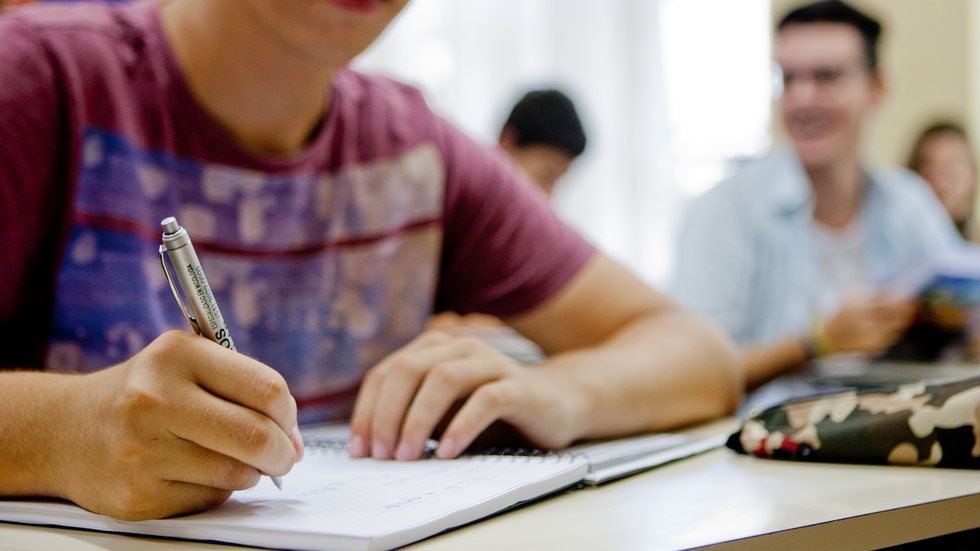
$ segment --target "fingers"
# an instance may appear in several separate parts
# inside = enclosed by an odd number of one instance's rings
[[[304,458],[305,452],[303,438],[297,425],[289,432],[289,438],[294,447],[296,454],[296,461],[299,462]]]
[[[249,357],[224,348],[206,340],[187,335],[185,346],[190,345],[200,356],[197,362],[194,358],[188,358],[192,376],[198,385],[224,400],[249,408],[270,418],[285,432],[289,433],[297,424],[295,401],[290,394],[286,383],[282,376],[273,369]]]
[[[880,351],[896,342],[913,322],[917,306],[914,301],[903,299],[898,300],[890,299],[878,308],[869,322],[877,328],[870,329],[877,335],[876,352]]]
[[[893,322],[881,322],[870,320],[863,320],[848,327],[850,334],[841,339],[843,345],[840,350],[846,352],[855,352],[873,354],[880,352],[898,340],[904,332],[905,324],[897,324]]]
[[[160,482],[150,485],[130,486],[114,494],[108,499],[99,502],[92,510],[124,521],[137,521],[164,518],[203,511],[221,504],[230,497],[231,491],[182,482]]]
[[[376,367],[368,372],[362,382],[351,417],[351,435],[349,445],[351,456],[356,458],[367,457],[370,453],[370,447],[372,412],[381,389],[382,377],[380,370]]]
[[[421,456],[426,441],[455,401],[494,381],[513,375],[515,366],[512,361],[476,339],[435,333],[423,335],[370,371],[358,397],[352,422],[351,455],[357,457],[372,456],[379,459],[415,459]],[[496,419],[487,419],[483,423],[484,428]]]
[[[159,465],[155,466],[160,478],[165,481],[185,483],[227,491],[245,490],[254,486],[259,482],[262,473],[255,467],[243,462],[183,439],[177,439],[173,444],[173,453],[165,460],[159,459]]]
[[[184,406],[172,412],[172,417],[168,422],[172,434],[203,447],[251,466],[266,474],[278,476],[288,473],[298,457],[294,441],[273,420],[254,410],[202,393],[189,393]]]
[[[827,330],[836,348],[843,352],[878,353],[897,341],[914,320],[917,305],[914,300],[891,297],[883,292],[869,297],[862,297],[850,300],[828,323]]]
[[[897,298],[884,293],[879,293],[868,297],[858,297],[847,302],[841,310],[851,311],[851,315],[876,319],[884,319],[907,315],[913,313],[916,307],[916,300],[906,298]]]
[[[151,369],[136,369],[144,380],[129,391],[127,410],[131,416],[150,415],[146,410],[155,410],[157,426],[166,432],[247,464],[268,474],[279,475],[287,473],[301,454],[301,441],[291,434],[296,426],[296,405],[281,375],[257,361],[198,337],[179,332],[170,332],[155,340],[147,350],[146,358],[140,358],[140,365],[149,365]]]
[[[58,493],[88,509],[122,519],[156,518],[200,510],[225,501],[232,491],[252,487],[262,474],[285,475],[303,452],[296,424],[295,404],[282,377],[267,366],[196,336],[172,331],[154,340],[147,348],[121,364],[77,379],[85,391],[79,394],[93,397],[78,414],[99,418],[75,444],[73,461],[87,466],[83,476],[73,477],[59,486]]]
[[[400,438],[394,457],[400,460],[418,459],[422,455],[426,441],[433,433],[438,423],[457,399],[467,396],[483,385],[499,379],[504,374],[499,367],[484,357],[478,357],[444,362],[435,366],[415,396],[405,417]],[[480,431],[495,419],[490,419],[481,427]],[[446,445],[440,441],[440,448]]]
[[[413,371],[413,361],[403,359],[410,358],[418,349],[423,351],[446,341],[448,337],[437,331],[430,331],[423,334],[370,370],[365,377],[359,392],[351,419],[351,429],[350,452],[353,457],[365,457],[379,451],[378,456],[384,455],[384,444],[374,442],[374,427],[376,412],[379,406],[383,389],[392,370],[399,371],[406,368]],[[411,377],[395,374],[412,386],[412,393],[418,383],[412,383]]]
[[[203,511],[217,506],[228,500],[232,492],[215,488],[182,482],[169,482],[168,487],[168,501],[163,505],[169,510],[160,515],[154,516],[149,518],[157,518],[188,514]]]
[[[383,389],[392,370],[399,371],[406,368],[411,371],[421,368],[424,372],[425,364],[419,361],[402,359],[411,357],[421,351],[424,356],[427,349],[439,346],[453,339],[440,331],[428,331],[415,339],[407,345],[384,360],[368,372],[362,383],[351,418],[351,428],[350,451],[352,457],[366,457],[374,451],[384,452],[385,443],[379,443],[375,447],[373,435],[376,411],[383,401],[381,398]],[[401,384],[409,384],[413,393],[418,384],[409,377]],[[437,352],[429,357],[433,359],[440,357]]]
[[[887,303],[883,303],[873,310],[873,314],[875,318],[881,321],[896,321],[907,322],[915,313],[917,306],[915,302],[910,300],[894,300]]]
[[[507,417],[511,412],[510,407],[516,402],[515,397],[518,392],[513,381],[500,380],[480,387],[473,394],[454,417],[441,438],[435,455],[441,459],[455,458],[467,448],[473,440],[495,420]]]
[[[464,339],[448,339],[435,342],[428,346],[418,347],[408,352],[394,356],[381,372],[384,376],[372,416],[371,428],[372,456],[378,459],[392,459],[399,436],[402,422],[414,396],[424,381],[428,384],[436,368],[445,362],[462,357],[469,351],[468,342]],[[438,373],[443,373],[445,369],[440,369]]]

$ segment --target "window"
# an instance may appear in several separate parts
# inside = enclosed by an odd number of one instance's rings
[[[386,74],[420,87],[433,108],[479,140],[491,146],[513,102],[527,89],[547,86],[561,88],[576,101],[590,138],[588,148],[561,184],[555,206],[565,219],[610,255],[629,265],[651,283],[663,284],[669,272],[674,237],[685,203],[721,178],[730,159],[763,152],[769,147],[770,87],[770,17],[768,0],[413,0],[381,40],[354,63],[361,70]]]

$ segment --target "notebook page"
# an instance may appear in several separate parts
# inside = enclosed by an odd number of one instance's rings
[[[696,437],[688,434],[672,433],[654,433],[606,440],[592,441],[576,445],[557,453],[567,456],[577,455],[589,460],[589,472],[583,479],[584,485],[596,485],[637,473],[723,446],[725,438],[721,437],[715,438]],[[349,438],[349,426],[344,423],[304,426],[303,435],[306,440],[340,448],[346,445]],[[505,449],[497,451],[506,455],[528,453],[536,450],[527,449]],[[531,455],[545,455],[542,451]]]
[[[589,460],[589,473],[584,479],[585,485],[599,484],[717,448],[724,444],[724,438],[708,438],[676,433],[653,433],[612,439],[587,442],[573,446],[561,452],[555,452],[564,455],[577,455]],[[306,440],[340,448],[345,447],[349,437],[349,426],[344,423],[303,427],[303,435]],[[505,448],[487,452],[508,455],[535,452],[531,449],[513,449]],[[545,455],[541,452],[530,455]]]
[[[560,472],[577,470],[568,460],[530,461],[523,458],[482,458],[478,460],[397,462],[362,459],[332,458],[298,465],[285,479],[283,492],[264,482],[252,490],[236,493],[230,501],[217,509],[197,515],[193,519],[199,523],[225,523],[247,518],[248,527],[276,530],[325,532],[362,537],[370,537],[406,530],[452,513],[463,503],[474,505],[487,501],[513,488],[526,486],[551,477]]]
[[[354,549],[381,548],[407,544],[579,482],[588,469],[585,459],[490,457],[455,460],[430,460],[403,462],[351,459],[343,453],[325,452],[310,454],[284,478],[284,491],[277,490],[267,478],[251,490],[236,493],[228,502],[212,510],[181,518],[131,523],[112,520],[69,505],[26,502],[0,502],[0,519],[112,531],[295,549]]]

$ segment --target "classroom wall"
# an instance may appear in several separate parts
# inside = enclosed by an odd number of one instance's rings
[[[850,0],[851,4],[877,17],[885,26],[881,52],[882,63],[889,83],[889,95],[878,116],[868,142],[870,156],[890,163],[903,164],[917,133],[937,116],[962,121],[973,136],[980,138],[980,41],[980,2],[973,0]],[[804,3],[799,0],[772,0],[772,12],[775,24],[788,10]],[[778,128],[773,130],[778,139],[782,134]]]

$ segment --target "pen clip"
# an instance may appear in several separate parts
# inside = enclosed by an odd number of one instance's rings
[[[201,336],[202,332],[196,319],[191,315],[186,306],[176,287],[172,276],[167,266],[165,258],[166,249],[164,245],[160,245],[158,250],[160,258],[160,263],[174,297],[182,313],[195,333]]]

